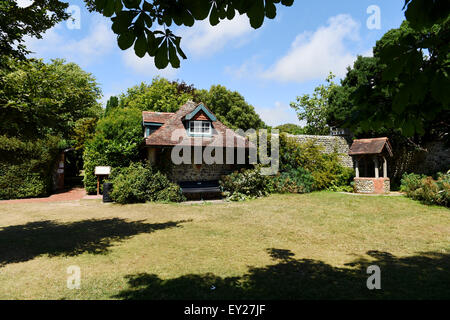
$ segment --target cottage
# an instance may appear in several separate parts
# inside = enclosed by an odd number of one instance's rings
[[[204,187],[209,188],[217,186],[217,182],[222,176],[249,165],[248,160],[249,150],[252,145],[247,138],[234,132],[218,120],[216,116],[202,103],[196,103],[189,101],[175,113],[146,111],[142,112],[145,143],[148,159],[151,164],[161,167],[166,167],[170,178],[182,186],[184,191],[199,191],[191,188],[195,186],[199,189]]]

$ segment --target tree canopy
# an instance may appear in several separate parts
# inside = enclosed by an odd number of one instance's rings
[[[43,137],[49,134],[57,135],[65,139],[70,139],[76,122],[82,118],[98,118],[102,110],[100,105],[97,101],[101,96],[101,91],[98,86],[95,79],[91,74],[84,71],[77,65],[73,63],[66,63],[62,60],[54,60],[48,64],[36,59],[21,61],[11,58],[5,58],[8,68],[0,68],[0,134],[17,137],[23,139]]]
[[[381,129],[399,129],[404,136],[423,135],[427,132],[442,133],[448,132],[450,116],[449,112],[450,104],[450,96],[447,91],[450,86],[450,59],[448,55],[450,43],[450,17],[441,24],[419,31],[410,27],[407,21],[403,22],[400,28],[388,31],[376,44],[373,50],[374,57],[358,57],[352,68],[349,68],[341,87],[334,89],[330,97],[330,104],[329,123],[342,123],[356,131],[377,131]]]
[[[221,85],[214,85],[210,87],[209,91],[204,89],[196,91],[196,98],[198,102],[204,102],[208,107],[218,118],[224,124],[233,129],[240,129],[244,130],[253,129],[258,129],[266,127],[265,123],[260,119],[259,115],[255,112],[254,107],[247,103],[242,95],[236,91],[232,91]]]
[[[9,55],[18,58],[24,59],[29,52],[23,44],[25,36],[29,36],[41,38],[43,33],[61,21],[68,19],[69,15],[66,11],[68,3],[55,0],[42,0],[34,1],[30,6],[23,8],[19,7],[16,1],[10,1],[0,1],[0,55]]]
[[[328,99],[331,91],[337,86],[332,80],[336,77],[331,72],[326,80],[326,84],[316,87],[312,95],[306,94],[297,97],[295,102],[291,102],[290,106],[296,110],[299,121],[306,121],[307,125],[303,128],[305,134],[310,134],[325,135],[329,134],[330,130],[329,126],[327,125],[328,103]]]

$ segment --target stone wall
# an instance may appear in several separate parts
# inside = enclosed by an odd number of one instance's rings
[[[300,143],[304,143],[312,140],[316,142],[314,143],[323,147],[323,153],[332,153],[335,149],[340,155],[342,165],[346,167],[353,168],[353,162],[352,158],[348,154],[349,150],[352,143],[352,138],[345,136],[328,136],[306,135],[287,135],[290,137],[294,138]]]
[[[185,181],[210,181],[219,180],[222,175],[227,175],[246,166],[243,165],[219,164],[213,164],[209,165],[203,164],[199,165],[195,164],[181,164],[179,165],[173,165],[171,172],[171,180],[176,182]]]
[[[354,178],[354,184],[355,192],[360,193],[366,193],[371,194],[373,193],[378,194],[389,193],[390,191],[390,182],[389,178]]]

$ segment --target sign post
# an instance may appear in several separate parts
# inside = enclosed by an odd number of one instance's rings
[[[95,174],[97,177],[97,195],[101,194],[100,193],[100,177],[102,177],[109,176],[111,172],[111,167],[109,166],[96,166],[95,169]]]

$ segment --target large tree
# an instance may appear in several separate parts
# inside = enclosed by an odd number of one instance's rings
[[[297,112],[298,119],[301,121],[306,121],[306,125],[304,129],[305,134],[324,135],[329,134],[330,130],[329,126],[327,125],[328,99],[331,91],[337,86],[333,81],[335,77],[331,72],[326,80],[326,84],[322,84],[315,88],[312,95],[306,94],[297,97],[295,102],[291,102],[290,106]]]
[[[9,55],[18,58],[24,59],[26,54],[29,53],[23,43],[26,36],[41,38],[43,33],[48,29],[52,27],[59,22],[69,18],[69,14],[65,11],[69,4],[67,3],[55,0],[35,0],[30,6],[22,8],[18,6],[17,1],[5,0],[0,1],[0,56]]]
[[[248,130],[249,129],[258,129],[266,127],[265,123],[261,120],[259,116],[255,111],[254,107],[246,102],[243,96],[238,92],[229,90],[225,87],[221,85],[214,85],[208,90],[197,90],[195,99],[199,102],[204,102],[218,118],[222,122],[231,128],[236,129]]]
[[[403,22],[400,28],[388,31],[377,43],[373,50],[374,58],[359,58],[342,83],[345,89],[340,89],[343,97],[334,96],[335,101],[349,99],[346,107],[352,107],[353,111],[348,119],[354,129],[358,127],[365,131],[376,130],[381,127],[389,129],[400,129],[404,136],[423,135],[432,131],[444,133],[448,132],[450,125],[450,96],[447,91],[450,86],[450,59],[448,55],[450,42],[450,17],[441,24],[419,31],[410,27],[407,21]]]
[[[66,63],[62,60],[55,60],[47,64],[38,59],[19,61],[9,57],[6,61],[8,67],[0,70],[0,135],[12,136],[27,140],[45,136],[49,134],[59,136],[65,139],[71,139],[76,122],[83,118],[98,118],[102,110],[97,100],[101,97],[101,92],[94,77],[73,63]]]

